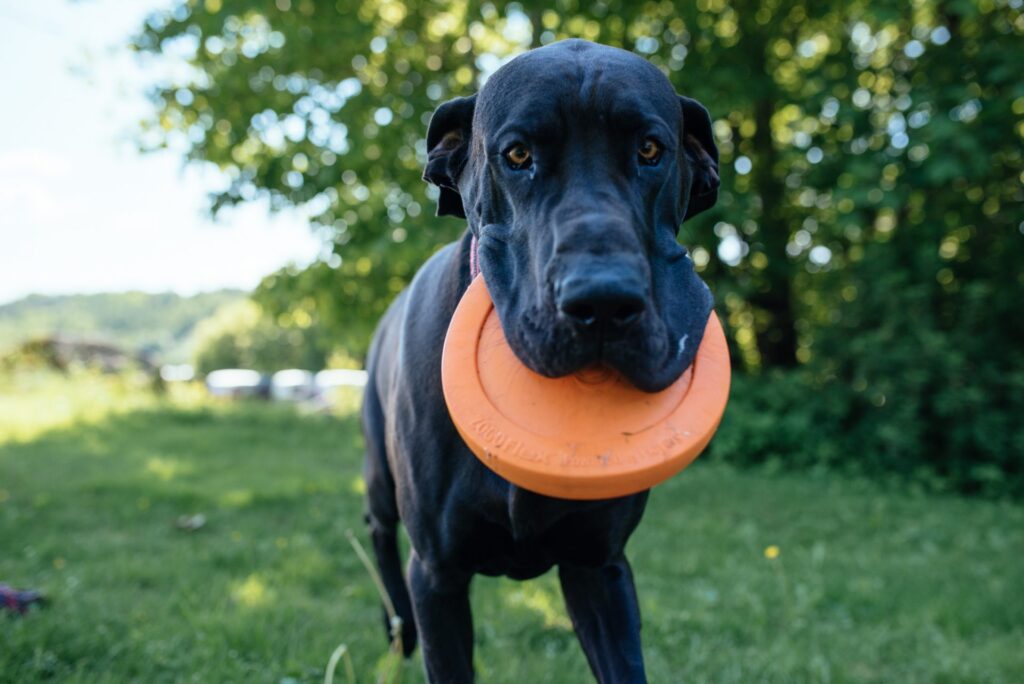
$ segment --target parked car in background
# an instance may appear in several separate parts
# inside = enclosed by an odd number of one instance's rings
[[[218,397],[236,398],[249,397],[267,398],[270,396],[271,380],[269,376],[264,375],[257,371],[248,369],[219,369],[206,374],[205,384],[211,395]]]

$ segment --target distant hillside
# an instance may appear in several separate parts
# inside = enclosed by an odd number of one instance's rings
[[[190,337],[197,322],[210,315],[222,305],[246,298],[247,293],[239,290],[221,290],[187,297],[171,293],[153,294],[138,292],[58,296],[32,295],[8,304],[0,305],[0,354],[30,338],[51,335],[108,342],[129,350],[150,353],[160,362],[180,362],[188,360],[190,352]]]

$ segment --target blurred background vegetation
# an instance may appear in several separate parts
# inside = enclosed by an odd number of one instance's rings
[[[601,1],[451,3],[433,0],[209,0],[178,3],[151,15],[133,43],[147,58],[185,60],[190,68],[152,88],[153,113],[138,135],[144,149],[182,148],[189,160],[215,164],[232,182],[210,200],[211,211],[267,197],[275,208],[303,205],[315,216],[314,228],[330,247],[329,256],[307,267],[268,274],[255,296],[264,311],[286,325],[310,328],[358,359],[380,314],[428,255],[464,230],[462,221],[434,217],[434,192],[420,181],[426,121],[439,102],[474,91],[502,63],[524,49],[575,36],[636,51],[660,67],[679,91],[704,102],[711,112],[722,159],[723,190],[717,207],[684,226],[681,234],[727,321],[738,378],[726,425],[714,450],[732,461],[835,466],[894,473],[965,492],[1024,493],[1024,317],[1024,238],[1022,140],[1024,136],[1024,79],[1020,78],[1024,24],[1020,0],[881,0],[828,3],[706,0],[689,3]]]
[[[154,294],[139,292],[64,295],[32,295],[0,306],[0,352],[14,348],[28,340],[50,336],[84,338],[115,341],[122,346],[165,363],[185,363],[195,354],[194,330],[196,325],[222,308],[246,299],[246,293],[240,290],[222,290],[185,297],[172,293]]]

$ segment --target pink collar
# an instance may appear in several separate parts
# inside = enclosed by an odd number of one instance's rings
[[[470,261],[470,271],[471,283],[475,278],[481,272],[479,264],[478,251],[478,243],[475,234],[471,236],[470,255],[469,257]]]

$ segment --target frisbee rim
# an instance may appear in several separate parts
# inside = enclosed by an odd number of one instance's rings
[[[682,399],[665,417],[643,430],[594,440],[556,439],[533,433],[503,413],[488,397],[478,370],[478,348],[485,323],[494,306],[483,275],[476,276],[460,301],[447,331],[442,352],[442,388],[450,417],[466,445],[486,467],[514,484],[534,492],[558,498],[588,500],[612,498],[638,493],[662,482],[691,464],[709,443],[721,420],[728,398],[731,375],[727,346],[721,324],[713,310],[710,315]],[[675,382],[687,382],[685,375]]]

